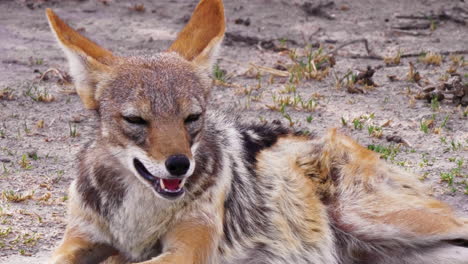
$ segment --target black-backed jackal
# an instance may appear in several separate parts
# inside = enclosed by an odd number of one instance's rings
[[[303,263],[326,264],[348,263],[415,264],[468,264],[468,221],[455,215],[449,206],[429,196],[413,175],[388,165],[375,154],[334,130],[321,137],[303,136],[277,124],[263,125],[249,125],[218,113],[205,113],[212,84],[209,75],[212,63],[225,32],[224,10],[221,0],[201,0],[189,22],[166,52],[144,57],[119,57],[82,36],[64,23],[49,9],[47,13],[50,25],[67,57],[78,93],[86,108],[98,110],[101,119],[96,141],[84,148],[80,155],[79,174],[70,187],[68,224],[62,244],[54,251],[51,263],[98,263],[112,256],[113,261],[153,264],[247,263],[252,264]]]

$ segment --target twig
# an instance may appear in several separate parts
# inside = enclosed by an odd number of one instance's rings
[[[356,54],[352,54],[348,56],[345,56],[352,59],[361,59],[378,60],[383,60],[383,57],[376,55],[366,55]]]
[[[401,30],[393,30],[392,32],[394,33],[407,35],[414,36],[430,36],[431,34],[432,33],[418,32],[409,31]]]
[[[64,84],[71,84],[71,77],[67,74],[69,73],[63,72],[55,68],[50,68],[44,72],[40,77],[39,81],[45,80],[44,79],[49,72],[51,72],[55,73]]]
[[[266,72],[271,74],[274,75],[282,77],[287,77],[291,74],[289,72],[285,71],[278,70],[273,68],[263,66],[252,64],[254,63],[250,63],[251,66],[260,71]]]
[[[396,26],[391,27],[394,29],[405,30],[420,30],[429,29],[431,25],[431,23],[430,22],[427,22],[423,23],[411,23],[403,24]]]
[[[439,53],[441,55],[447,56],[448,55],[457,55],[468,54],[468,50],[460,50],[456,51],[446,51],[436,52]],[[404,58],[413,57],[417,57],[421,56],[424,52],[420,52],[418,53],[411,53],[403,54],[399,57]]]
[[[358,39],[349,41],[342,44],[337,47],[332,51],[327,54],[328,55],[336,55],[337,51],[343,48],[344,47],[351,45],[356,43],[363,42],[366,50],[367,54],[371,54],[369,53],[371,52],[369,48],[367,39],[363,39],[365,38],[361,39]]]
[[[345,47],[356,43],[363,42],[367,53],[367,55],[353,54],[349,56],[344,56],[346,57],[357,58],[361,58],[379,60],[383,60],[383,57],[379,55],[373,54],[369,47],[368,40],[364,38],[360,39],[358,39],[346,42],[342,44],[337,47],[332,51],[326,54],[329,55],[337,55],[337,51]]]
[[[348,55],[343,55],[343,57],[345,57],[353,59],[360,59],[379,60],[383,60],[383,57],[378,55],[369,55],[355,54],[352,54]],[[468,50],[458,50],[456,51],[446,51],[436,52],[444,56],[451,55],[461,55],[468,54]],[[401,54],[400,57],[402,58],[417,57],[421,56],[425,52],[421,52],[417,53],[413,53]]]
[[[412,19],[419,20],[417,19],[424,20],[431,20],[432,17],[424,15],[420,16],[412,15],[398,15],[396,16],[395,17],[395,18],[402,19]]]

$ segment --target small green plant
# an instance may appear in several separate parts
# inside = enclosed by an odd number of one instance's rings
[[[215,80],[222,82],[226,82],[226,71],[220,68],[218,64],[215,64],[213,70],[213,76]]]
[[[2,175],[5,176],[9,175],[9,170],[7,168],[5,163],[2,163],[3,171]]]
[[[40,234],[36,233],[30,234],[27,233],[23,235],[23,241],[22,241],[24,245],[35,245],[41,237]]]
[[[462,148],[462,144],[459,142],[455,142],[457,141],[452,140],[450,144],[451,145],[451,149],[454,151],[457,151],[461,149]]]
[[[454,181],[455,176],[454,174],[450,172],[445,172],[447,173],[441,173],[440,176],[442,181],[447,182],[449,186],[452,186]]]
[[[347,126],[347,122],[345,118],[343,117],[341,117],[341,120],[342,126],[346,127]]]
[[[8,227],[4,229],[0,229],[0,237],[5,237],[9,235],[12,231],[12,228],[10,227]]]
[[[290,58],[293,63],[293,65],[287,69],[290,74],[290,83],[298,83],[303,80],[314,79],[320,81],[324,79],[329,74],[330,68],[334,64],[334,60],[332,56],[325,52],[323,52],[323,48],[320,48],[314,51],[309,44],[305,49],[305,55],[303,56],[298,55],[294,50],[289,53]]]
[[[16,96],[15,97],[15,93],[13,89],[9,87],[5,87],[5,88],[0,89],[0,100],[14,100]]]
[[[313,118],[312,116],[308,116],[306,119],[307,122],[310,123],[312,122]]]
[[[28,153],[28,157],[36,161],[40,158],[39,157],[36,151],[33,151]]]
[[[285,114],[284,112],[283,117],[288,120],[290,128],[291,126],[292,128],[295,124],[295,123],[290,115],[286,113]]]
[[[440,104],[437,96],[433,96],[431,100],[431,109],[434,111],[438,111],[440,107]]]
[[[27,135],[28,134],[32,131],[28,128],[26,121],[24,121],[24,131]]]
[[[79,135],[77,129],[77,125],[75,124],[72,125],[71,121],[69,124],[69,133],[70,137],[77,137]]]
[[[379,126],[370,125],[367,127],[369,135],[372,136],[379,138],[382,136],[382,128]]]
[[[454,162],[456,166],[449,171],[440,173],[440,175],[441,181],[446,182],[450,188],[451,192],[455,192],[460,188],[456,187],[462,185],[464,190],[463,192],[467,195],[468,179],[468,175],[463,173],[463,167],[465,160],[462,158],[451,157],[449,160],[450,162]]]
[[[36,58],[35,60],[35,64],[38,65],[42,65],[44,61],[43,58]]]
[[[34,85],[32,85],[28,87],[24,94],[29,97],[34,101],[39,102],[44,102],[46,103],[51,102],[55,100],[55,97],[48,92],[47,88],[42,89],[38,89],[38,87]]]
[[[396,165],[403,167],[407,166],[406,165],[406,161],[399,161],[395,163],[397,164]]]
[[[296,89],[296,85],[292,83],[289,83],[284,86],[284,90],[280,91],[283,93],[296,93],[297,87]]]
[[[20,161],[18,162],[21,168],[26,169],[24,170],[28,170],[32,169],[32,167],[29,160],[28,159],[28,158],[27,154],[23,154]]]
[[[355,119],[351,122],[353,122],[354,129],[361,130],[363,129],[363,124],[361,120],[359,119]]]
[[[427,122],[426,123],[426,119],[425,121],[424,119],[420,121],[420,130],[426,134],[429,133],[429,126]]]
[[[392,145],[386,146],[378,145],[374,145],[370,144],[372,145],[368,145],[368,149],[381,154],[381,158],[386,160],[390,159],[392,161],[395,159],[396,155],[400,152],[400,148],[399,145]]]
[[[278,40],[280,44],[281,47],[286,48],[288,40],[287,38],[283,37]]]
[[[435,31],[437,28],[437,21],[433,19],[430,19],[430,29],[431,31]]]
[[[441,128],[445,128],[448,121],[450,117],[448,114],[444,119],[440,127]]]
[[[420,167],[432,166],[433,164],[429,162],[429,157],[428,153],[423,153],[422,156],[422,160],[419,164]]]
[[[315,111],[318,105],[317,101],[313,98],[310,99],[306,101],[300,100],[301,109],[311,112],[311,111]]]

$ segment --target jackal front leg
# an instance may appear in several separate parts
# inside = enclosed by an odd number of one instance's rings
[[[119,254],[117,250],[110,246],[105,244],[93,242],[84,235],[75,229],[71,228],[67,228],[64,238],[61,245],[54,251],[52,258],[49,262],[51,264],[58,264],[93,263],[99,263],[104,260],[113,255]]]
[[[202,264],[207,263],[213,254],[214,246],[216,245],[215,240],[216,228],[199,220],[189,220],[176,224],[173,229],[169,231],[163,239],[163,253],[159,256],[155,258],[138,264]]]

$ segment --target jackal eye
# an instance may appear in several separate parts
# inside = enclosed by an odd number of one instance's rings
[[[127,122],[131,124],[142,125],[146,125],[147,123],[147,121],[142,118],[138,116],[123,116],[123,119]]]
[[[201,113],[196,113],[198,114],[190,114],[184,121],[185,124],[191,123],[196,121],[199,120],[199,119],[201,115]]]

